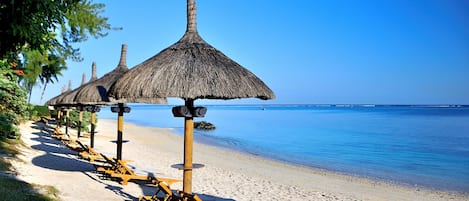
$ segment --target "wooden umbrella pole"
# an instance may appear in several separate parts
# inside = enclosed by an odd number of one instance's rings
[[[194,128],[193,117],[185,117],[184,138],[184,159],[183,180],[183,192],[191,194],[192,192],[192,176],[193,142],[193,130]],[[185,106],[191,110],[193,109],[194,101],[193,99],[187,99],[185,102]]]
[[[117,159],[120,160],[122,159],[122,142],[123,124],[123,120],[124,108],[123,103],[119,103],[118,106],[119,106],[118,119],[118,124],[117,141]]]
[[[70,114],[69,109],[67,109],[66,112],[66,132],[65,132],[67,136],[68,134],[69,120],[69,112]]]
[[[77,138],[78,140],[81,136],[80,137],[81,133],[81,129],[83,117],[83,111],[84,110],[80,109],[79,114],[79,118],[77,132]]]
[[[91,130],[90,135],[91,133],[90,139],[91,137],[90,141],[90,144],[91,148],[94,148],[94,140],[95,128],[95,124],[96,112],[93,110],[91,114]]]
[[[57,127],[60,128],[61,126],[61,114],[62,114],[61,110],[58,110],[57,113]]]

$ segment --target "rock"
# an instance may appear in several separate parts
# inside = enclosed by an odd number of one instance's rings
[[[204,121],[200,121],[202,122],[194,122],[194,127],[195,129],[204,130],[212,130],[216,128],[214,124]]]

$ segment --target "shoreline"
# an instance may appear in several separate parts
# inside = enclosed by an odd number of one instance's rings
[[[418,184],[413,184],[402,181],[393,180],[389,179],[371,176],[363,175],[356,173],[330,169],[318,167],[310,166],[303,164],[293,162],[267,155],[264,155],[246,150],[239,147],[232,146],[218,142],[217,141],[205,136],[201,132],[194,129],[194,142],[205,146],[211,147],[216,150],[218,149],[236,153],[261,160],[269,161],[294,167],[308,169],[317,172],[323,172],[327,174],[332,174],[355,178],[367,180],[371,182],[378,182],[390,185],[407,188],[421,190],[432,191],[445,192],[451,194],[458,194],[469,195],[469,188],[467,192],[463,191],[454,190],[448,189],[442,187],[434,186],[429,186]],[[183,128],[177,127],[162,128],[145,125],[141,125],[133,122],[128,124],[133,124],[136,126],[153,128],[166,129],[170,130],[170,132],[176,135],[183,137]],[[112,121],[116,121],[113,119],[107,118],[101,120]]]
[[[469,195],[455,192],[437,191],[400,186],[373,180],[316,169],[289,164],[267,159],[257,155],[247,155],[242,153],[201,144],[196,142],[194,146],[194,163],[203,163],[206,167],[194,170],[193,177],[193,192],[199,194],[203,200],[282,200],[286,199],[293,200],[448,200],[469,200]],[[60,146],[52,143],[54,139],[48,139],[46,134],[40,134],[29,125],[23,125],[21,129],[23,142],[33,148],[23,151],[22,159],[26,164],[18,163],[13,164],[19,173],[19,178],[28,182],[55,186],[59,189],[61,200],[87,200],[100,198],[104,200],[123,200],[134,199],[141,195],[151,195],[154,189],[150,187],[143,187],[131,182],[126,187],[114,181],[101,180],[94,174],[89,162],[77,159],[73,153],[69,152],[59,155],[55,153]],[[123,144],[123,159],[130,159],[134,161],[128,164],[138,173],[153,173],[159,177],[182,179],[182,172],[171,167],[171,165],[181,163],[183,154],[182,136],[173,132],[169,129],[135,125],[131,123],[124,123],[124,139],[130,141]],[[95,141],[95,150],[109,156],[114,156],[117,148],[111,141],[116,139],[116,120],[100,119],[97,126],[98,131]],[[171,189],[182,189],[182,183],[172,184]],[[64,164],[59,164],[62,168],[56,168],[59,159],[64,160]],[[44,155],[57,161],[45,160]],[[78,165],[78,167],[68,167],[68,165]],[[38,158],[43,159],[39,165]],[[90,144],[85,139],[84,144]]]

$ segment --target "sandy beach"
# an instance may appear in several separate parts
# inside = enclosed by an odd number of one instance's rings
[[[194,163],[200,163],[206,166],[193,171],[193,192],[197,194],[204,200],[347,200],[425,200],[429,201],[438,200],[469,200],[469,195],[405,187],[382,182],[324,171],[295,166],[235,152],[195,143],[194,148]],[[22,139],[26,146],[21,148],[22,154],[18,156],[22,161],[12,161],[14,167],[18,173],[17,178],[30,183],[55,186],[60,192],[59,197],[63,201],[92,200],[137,200],[140,195],[152,195],[157,188],[150,186],[131,182],[127,185],[122,185],[118,182],[104,179],[96,172],[94,167],[90,162],[78,158],[76,152],[70,150],[59,141],[50,137],[48,133],[42,130],[43,125],[39,123],[28,122],[21,126]],[[128,164],[139,174],[178,179],[182,179],[182,172],[170,166],[183,162],[183,141],[182,136],[172,133],[170,129],[164,129],[139,126],[125,122],[123,136],[128,142],[123,145],[123,159],[133,160]],[[98,123],[95,141],[95,149],[99,152],[112,157],[116,157],[116,146],[112,141],[116,139],[116,133],[117,125],[116,121],[100,119]],[[182,182],[171,185],[172,190],[182,190]],[[89,144],[89,138],[80,138],[84,144]]]

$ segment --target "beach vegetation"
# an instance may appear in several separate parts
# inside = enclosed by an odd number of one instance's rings
[[[18,146],[24,145],[24,144],[21,140],[15,139],[3,139],[5,140],[0,140],[0,157],[1,155],[0,159],[0,171],[7,171],[11,169],[11,163],[7,160],[10,158],[14,157],[18,154],[20,153]]]
[[[31,105],[30,108],[30,112],[29,110],[30,117],[29,119],[33,121],[37,121],[41,120],[42,117],[51,117],[51,113],[48,108],[47,106],[39,105]]]
[[[70,111],[70,127],[73,128],[77,129],[79,124],[79,112],[81,111],[75,109]],[[83,113],[81,125],[81,130],[84,131],[88,131],[89,129],[91,117],[91,112],[83,111]]]
[[[8,138],[19,138],[19,130],[17,127],[22,120],[27,119],[29,115],[28,110],[28,105],[26,102],[26,92],[18,85],[19,77],[22,76],[18,74],[15,68],[17,66],[13,63],[8,62],[4,59],[0,61],[0,128],[0,140]]]
[[[69,113],[69,127],[72,128],[77,129],[79,124],[79,113],[80,111],[75,109],[71,109]],[[90,126],[91,122],[91,112],[83,111],[82,117],[81,128],[82,131],[89,131]],[[64,126],[66,123],[66,116],[65,114],[61,116],[60,120]],[[97,117],[95,120],[95,123],[97,123]],[[97,126],[98,125],[95,125],[95,129]]]
[[[17,139],[5,139],[0,141],[0,200],[28,200],[49,201],[53,201],[58,200],[57,198],[59,191],[55,187],[51,186],[45,186],[33,184],[29,184],[23,181],[20,181],[15,178],[15,173],[12,174],[10,173],[15,171],[12,167],[10,160],[17,160],[16,155],[20,153],[18,147],[24,145],[23,142]]]
[[[107,17],[103,16],[105,4],[99,3],[93,3],[92,0],[65,0],[61,1],[47,0],[42,1],[28,0],[22,1],[4,1],[0,2],[0,59],[6,59],[10,62],[16,62],[18,70],[22,73],[21,83],[24,89],[29,92],[29,97],[34,86],[41,84],[43,85],[42,94],[45,91],[48,84],[56,82],[62,71],[67,69],[66,60],[78,61],[82,61],[80,50],[77,46],[77,44],[88,40],[89,37],[100,38],[108,35],[108,32],[112,29]],[[41,95],[41,103],[43,95]]]
[[[58,200],[56,197],[58,193],[58,190],[51,186],[47,186],[33,185],[13,178],[5,177],[0,176],[0,200],[25,200],[48,201],[53,201]]]

